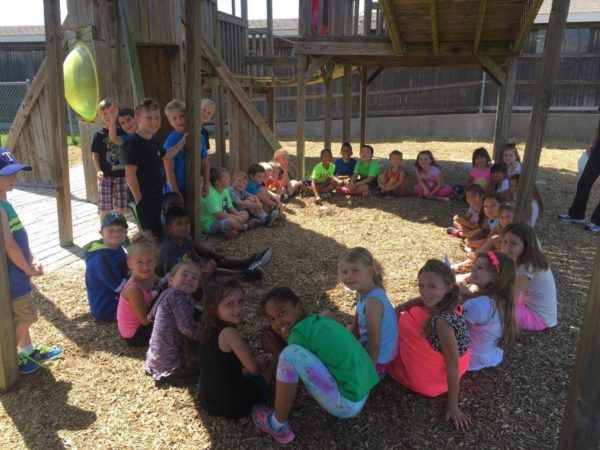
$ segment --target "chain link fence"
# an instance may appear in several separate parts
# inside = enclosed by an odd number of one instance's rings
[[[31,84],[30,80],[25,81],[9,82],[0,82],[0,134],[7,134],[16,115],[26,95]],[[79,136],[78,116],[67,105],[67,134],[71,136]]]

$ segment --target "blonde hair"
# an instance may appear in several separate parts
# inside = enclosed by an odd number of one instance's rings
[[[249,178],[247,174],[245,172],[241,171],[237,171],[233,174],[232,179],[232,180],[243,179],[241,180],[247,181]]]
[[[374,284],[381,288],[384,288],[384,283],[383,278],[384,272],[382,267],[379,263],[365,247],[355,247],[345,250],[339,258],[339,262],[343,261],[358,265],[360,267],[373,269],[373,280]]]
[[[212,111],[216,110],[216,104],[213,100],[206,98],[205,98],[201,100],[201,108],[205,108],[203,107],[209,106],[214,110]]]
[[[100,113],[108,109],[112,106],[112,102],[110,98],[107,97],[99,102],[97,110],[99,114]]]
[[[183,111],[186,111],[186,103],[178,99],[174,99],[169,102],[166,105],[164,109],[164,114],[166,115],[173,110],[179,109]]]
[[[143,252],[152,251],[158,256],[158,249],[156,245],[155,241],[152,235],[147,232],[139,231],[131,238],[130,243],[126,248],[128,258],[134,255]]]
[[[289,154],[286,149],[281,148],[277,150],[276,150],[273,155],[273,161],[276,161],[279,157],[284,156],[288,156],[289,158]]]

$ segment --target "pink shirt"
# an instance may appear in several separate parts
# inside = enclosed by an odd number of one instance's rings
[[[493,182],[491,175],[490,167],[486,167],[482,169],[475,167],[473,167],[470,171],[469,175],[468,184],[474,183],[480,185],[484,191],[488,191]]]
[[[137,330],[141,324],[138,320],[128,300],[123,297],[123,294],[129,285],[133,285],[142,291],[144,298],[144,303],[147,311],[149,311],[152,298],[152,293],[151,289],[147,291],[140,285],[129,279],[120,294],[117,310],[117,323],[120,334],[123,338],[128,339],[134,336]]]
[[[423,172],[421,169],[417,172],[421,179],[427,187],[430,190],[434,189],[436,185],[436,181],[437,177],[441,174],[441,170],[436,166],[431,166],[427,172]]]

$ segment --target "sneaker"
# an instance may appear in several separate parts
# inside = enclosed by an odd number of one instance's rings
[[[452,227],[450,227],[446,229],[447,234],[453,236],[453,237],[462,238],[462,236],[461,231],[456,228]]]
[[[252,261],[249,265],[247,269],[252,270],[256,268],[264,267],[266,265],[271,261],[273,252],[270,248],[263,252],[255,255],[252,257]]]
[[[273,226],[275,221],[276,221],[280,214],[279,209],[275,209],[269,213],[268,216],[265,221],[265,226],[269,227]]]
[[[226,240],[230,240],[235,239],[239,237],[239,235],[238,231],[234,230],[228,230],[224,232],[224,237]]]
[[[567,213],[563,213],[558,215],[558,220],[564,222],[568,223],[585,224],[585,220],[583,219],[576,219],[572,217]]]
[[[248,231],[253,230],[260,226],[263,223],[258,219],[251,219],[245,224],[247,225],[247,229]]]
[[[49,361],[53,360],[62,356],[63,354],[63,350],[57,347],[51,347],[41,344],[35,345],[34,351],[28,356],[35,360],[40,364]]]
[[[20,374],[31,374],[37,371],[41,367],[37,360],[34,359],[22,352],[18,352],[18,366]]]
[[[320,197],[323,199],[328,199],[332,197],[330,196],[332,196],[330,192],[325,192],[321,194],[320,193]]]
[[[346,187],[340,187],[335,190],[335,193],[339,195],[350,195],[350,190]]]
[[[262,280],[264,277],[264,272],[258,267],[251,269],[247,269],[243,271],[244,278],[249,282],[258,281]]]
[[[273,410],[264,405],[255,405],[252,411],[252,420],[257,427],[264,432],[270,434],[279,444],[287,444],[294,440],[295,436],[288,422],[279,430],[273,430],[270,425],[269,421],[269,417],[273,414]]]
[[[599,232],[600,230],[600,226],[595,224],[595,223],[590,222],[590,223],[585,225],[585,230],[593,232]]]

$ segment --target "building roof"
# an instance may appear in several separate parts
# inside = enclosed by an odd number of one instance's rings
[[[0,42],[41,42],[45,41],[45,33],[43,25],[22,25],[20,26],[0,26]]]
[[[571,0],[569,8],[569,12],[567,20],[568,23],[589,23],[600,22],[600,0]],[[552,0],[544,0],[542,5],[535,20],[535,24],[548,23],[552,4]]]

